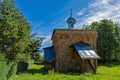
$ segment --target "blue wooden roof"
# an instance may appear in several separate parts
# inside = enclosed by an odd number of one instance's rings
[[[55,61],[55,52],[53,47],[46,47],[48,48],[44,48],[44,61]]]
[[[74,47],[78,50],[93,50],[89,44],[75,44]]]
[[[99,59],[100,58],[97,54],[91,47],[89,44],[75,44],[74,47],[78,53],[81,58],[84,59],[88,59],[92,58]]]

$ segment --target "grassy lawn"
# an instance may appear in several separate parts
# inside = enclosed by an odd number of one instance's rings
[[[95,75],[91,73],[80,74],[79,72],[68,72],[64,73],[60,72],[62,73],[52,71],[52,70],[47,73],[44,72],[43,65],[31,65],[29,68],[28,72],[24,73],[21,73],[17,75],[11,77],[9,80],[120,80],[120,63],[106,63],[104,64],[100,64],[97,70],[97,73]]]

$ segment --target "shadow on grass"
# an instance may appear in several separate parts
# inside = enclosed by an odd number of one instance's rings
[[[54,74],[60,74],[71,75],[75,76],[76,75],[81,75],[82,74],[81,71],[76,70],[68,71],[56,71],[52,69],[45,70],[45,69],[46,68],[42,67],[38,69],[31,68],[33,69],[28,69],[27,73],[34,74],[39,73],[43,75],[52,74],[56,73]],[[99,63],[101,64],[98,66],[102,66],[113,67],[120,66],[120,62],[107,62],[103,63]],[[92,72],[89,73],[92,74]]]
[[[77,70],[65,71],[57,71],[52,69],[51,71],[51,69],[47,70],[43,69],[45,68],[43,67],[39,69],[28,69],[28,71],[27,72],[34,75],[34,74],[39,73],[43,75],[54,74],[59,74],[70,75],[75,76],[83,74],[80,72],[82,71]],[[91,72],[90,74],[92,74]]]
[[[44,67],[43,67],[39,69],[28,69],[28,71],[26,72],[33,74],[39,73],[43,74],[47,74],[46,73],[44,69]]]
[[[71,75],[75,76],[76,75],[81,75],[82,74],[80,70],[73,70],[69,71],[56,71],[56,73],[60,74]]]
[[[39,74],[45,75],[52,74],[59,74],[68,75],[77,76],[82,74],[81,71],[76,71],[78,70],[74,71],[76,70],[68,71],[56,71],[52,69],[53,70],[46,70],[44,69],[46,68],[42,67],[38,69],[32,68],[33,69],[29,69],[28,68],[27,73],[33,74],[33,75],[38,73]],[[120,66],[120,62],[107,62],[105,63],[100,63],[99,67],[100,66],[113,67]],[[85,74],[87,73],[84,74],[87,76],[95,75],[92,73],[92,72],[90,73]],[[99,75],[101,74],[97,73],[95,74]]]

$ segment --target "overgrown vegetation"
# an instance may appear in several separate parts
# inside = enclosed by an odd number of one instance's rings
[[[116,61],[120,61],[120,26],[112,21],[107,19],[102,19],[104,20],[94,22],[89,25],[85,25],[84,28],[85,29],[91,29],[96,30],[98,31],[97,44],[97,53],[100,55],[101,59],[101,60],[106,61],[110,61],[114,60]]]
[[[91,73],[88,73],[82,74],[79,72],[70,72],[72,71],[68,72],[62,72],[64,73],[60,72],[54,72],[54,70],[51,70],[47,72],[49,73],[45,73],[44,70],[43,65],[31,65],[29,68],[28,72],[24,74],[21,74],[13,76],[8,80],[119,80],[120,78],[120,70],[119,72],[120,67],[120,63],[116,62],[117,63],[108,63],[100,64],[100,65],[97,70],[97,73],[95,75]]]

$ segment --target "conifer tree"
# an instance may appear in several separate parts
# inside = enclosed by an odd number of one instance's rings
[[[28,53],[26,54],[30,53],[28,49],[29,47],[29,45],[31,45],[33,40],[31,39],[30,35],[31,27],[29,23],[27,21],[22,13],[20,13],[20,12],[16,6],[14,4],[15,1],[13,0],[0,0],[0,52],[1,52],[7,55],[6,57],[9,59],[15,59],[15,57],[17,54],[24,53]]]

